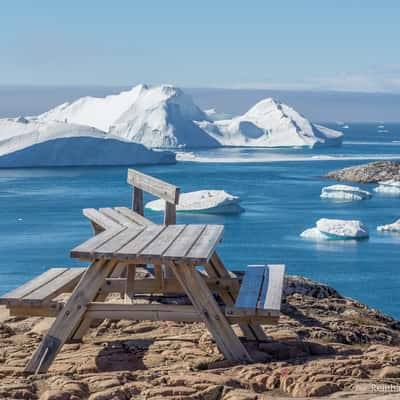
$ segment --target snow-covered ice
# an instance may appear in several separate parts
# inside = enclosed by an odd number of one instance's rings
[[[377,230],[380,231],[396,232],[400,233],[400,219],[398,219],[398,220],[391,224],[382,225],[377,227]]]
[[[175,155],[170,152],[160,152],[148,149],[140,144],[122,140],[122,139],[105,133],[93,127],[54,121],[45,121],[18,117],[20,118],[8,118],[0,119],[0,167],[23,167],[56,166],[105,165],[124,165],[170,163],[175,163]]]
[[[342,240],[359,239],[368,238],[369,234],[368,230],[360,220],[349,220],[331,219],[323,218],[318,220],[315,227],[305,230],[300,236],[304,238],[331,240]]]
[[[151,87],[141,84],[128,91],[102,98],[85,97],[70,103],[65,103],[38,116],[39,121],[58,121],[91,126],[109,133],[155,148],[208,148],[222,146],[291,147],[310,147],[341,144],[343,133],[311,123],[292,108],[271,98],[262,100],[243,115],[235,117],[217,112],[214,108],[203,111],[193,102],[192,98],[177,87],[166,85]]]
[[[225,146],[245,146],[268,147],[308,147],[341,145],[343,133],[322,126],[311,123],[305,118],[292,108],[271,98],[267,98],[259,102],[244,114],[227,120],[207,121],[197,121],[199,127],[206,131],[220,143]]]
[[[379,182],[379,186],[374,189],[375,192],[386,194],[395,195],[400,195],[400,181],[396,180],[389,180],[385,181]]]
[[[184,193],[180,194],[179,203],[177,206],[177,211],[184,212],[184,211],[214,213],[226,214],[239,213],[243,212],[245,210],[239,205],[240,197],[232,195],[222,190],[201,190],[197,191]],[[165,207],[165,201],[160,199],[158,200],[151,201],[146,204],[146,208],[156,211],[163,211]]]
[[[354,186],[337,184],[338,185],[333,185],[322,188],[320,197],[326,199],[332,199],[342,201],[356,201],[360,200],[369,199],[372,197],[371,193],[358,187]]]

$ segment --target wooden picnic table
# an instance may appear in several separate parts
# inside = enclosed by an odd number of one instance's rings
[[[135,318],[135,304],[116,305],[108,303],[96,304],[95,300],[99,295],[99,291],[118,263],[122,262],[129,266],[132,274],[128,274],[127,285],[133,293],[135,285],[135,264],[169,265],[184,291],[190,299],[197,314],[206,325],[213,336],[217,345],[227,359],[241,361],[251,361],[249,354],[234,332],[223,311],[216,302],[212,293],[196,267],[208,265],[223,234],[223,225],[156,225],[144,226],[124,226],[108,229],[84,242],[70,251],[73,257],[92,261],[65,306],[59,314],[25,369],[29,372],[39,372],[46,371],[65,342],[71,337],[78,328],[88,329],[91,318],[85,318],[88,311],[104,313],[103,318],[112,317],[113,310],[121,315],[121,306],[126,314],[130,312],[130,319],[140,319],[141,313]],[[176,305],[162,305],[159,311],[178,313]],[[185,305],[182,309],[182,319],[185,320]],[[143,304],[139,308],[143,314]]]

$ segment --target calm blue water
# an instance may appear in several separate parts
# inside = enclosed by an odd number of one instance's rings
[[[372,200],[352,203],[336,203],[320,200],[319,195],[322,187],[330,184],[319,177],[330,170],[364,162],[364,158],[400,158],[400,124],[384,124],[389,133],[377,133],[377,124],[352,124],[346,131],[346,142],[341,148],[310,151],[306,150],[230,149],[197,152],[190,157],[201,162],[181,162],[173,166],[140,167],[143,171],[179,185],[185,191],[204,189],[222,189],[240,196],[246,212],[238,216],[223,216],[199,214],[179,214],[178,223],[220,223],[226,226],[225,237],[219,251],[227,266],[233,269],[241,269],[249,263],[285,263],[289,273],[302,275],[333,285],[343,294],[352,297],[400,318],[400,275],[399,271],[400,235],[376,233],[376,225],[392,222],[400,217],[400,198],[375,195]],[[126,184],[126,168],[110,168],[14,169],[0,171],[0,293],[4,293],[52,266],[78,265],[68,257],[70,249],[91,235],[89,224],[81,214],[81,208],[88,207],[130,205],[131,188]],[[359,242],[312,242],[300,238],[299,234],[322,217],[360,219],[369,227],[371,235],[370,240]],[[149,212],[148,217],[161,221],[160,215]],[[362,185],[371,190],[376,185]]]

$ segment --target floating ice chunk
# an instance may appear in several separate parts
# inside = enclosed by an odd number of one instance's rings
[[[314,239],[335,240],[346,240],[368,238],[369,236],[369,232],[362,222],[357,220],[344,220],[323,218],[318,220],[315,228],[308,229],[301,234],[301,237]]]
[[[358,187],[346,185],[342,185],[338,184],[339,185],[333,185],[323,188],[320,197],[326,199],[333,199],[343,201],[356,201],[360,200],[369,199],[372,197],[371,193]]]
[[[329,236],[321,232],[318,228],[314,227],[315,228],[309,228],[302,232],[300,236],[303,238],[309,239],[322,240],[327,240],[331,239]]]
[[[380,193],[396,195],[400,195],[400,181],[396,180],[389,180],[385,181],[379,182],[379,186],[374,189],[374,191]]]
[[[222,190],[200,190],[200,191],[181,193],[177,207],[177,212],[195,212],[216,213],[227,214],[244,212],[244,209],[239,204],[240,199],[238,196],[234,196]],[[164,200],[156,200],[147,203],[146,208],[156,211],[163,211],[165,207],[165,203]]]
[[[383,232],[383,231],[394,232],[399,232],[400,234],[400,219],[398,219],[398,220],[391,224],[382,225],[377,227],[377,230]]]

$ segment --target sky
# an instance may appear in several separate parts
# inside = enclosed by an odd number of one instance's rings
[[[400,1],[342,0],[338,1],[290,0],[283,1],[271,0],[217,0],[188,1],[174,0],[133,1],[73,0],[63,1],[3,0],[0,15],[0,85],[127,86],[142,82],[151,84],[170,83],[185,87],[212,88],[270,89],[400,93]]]

